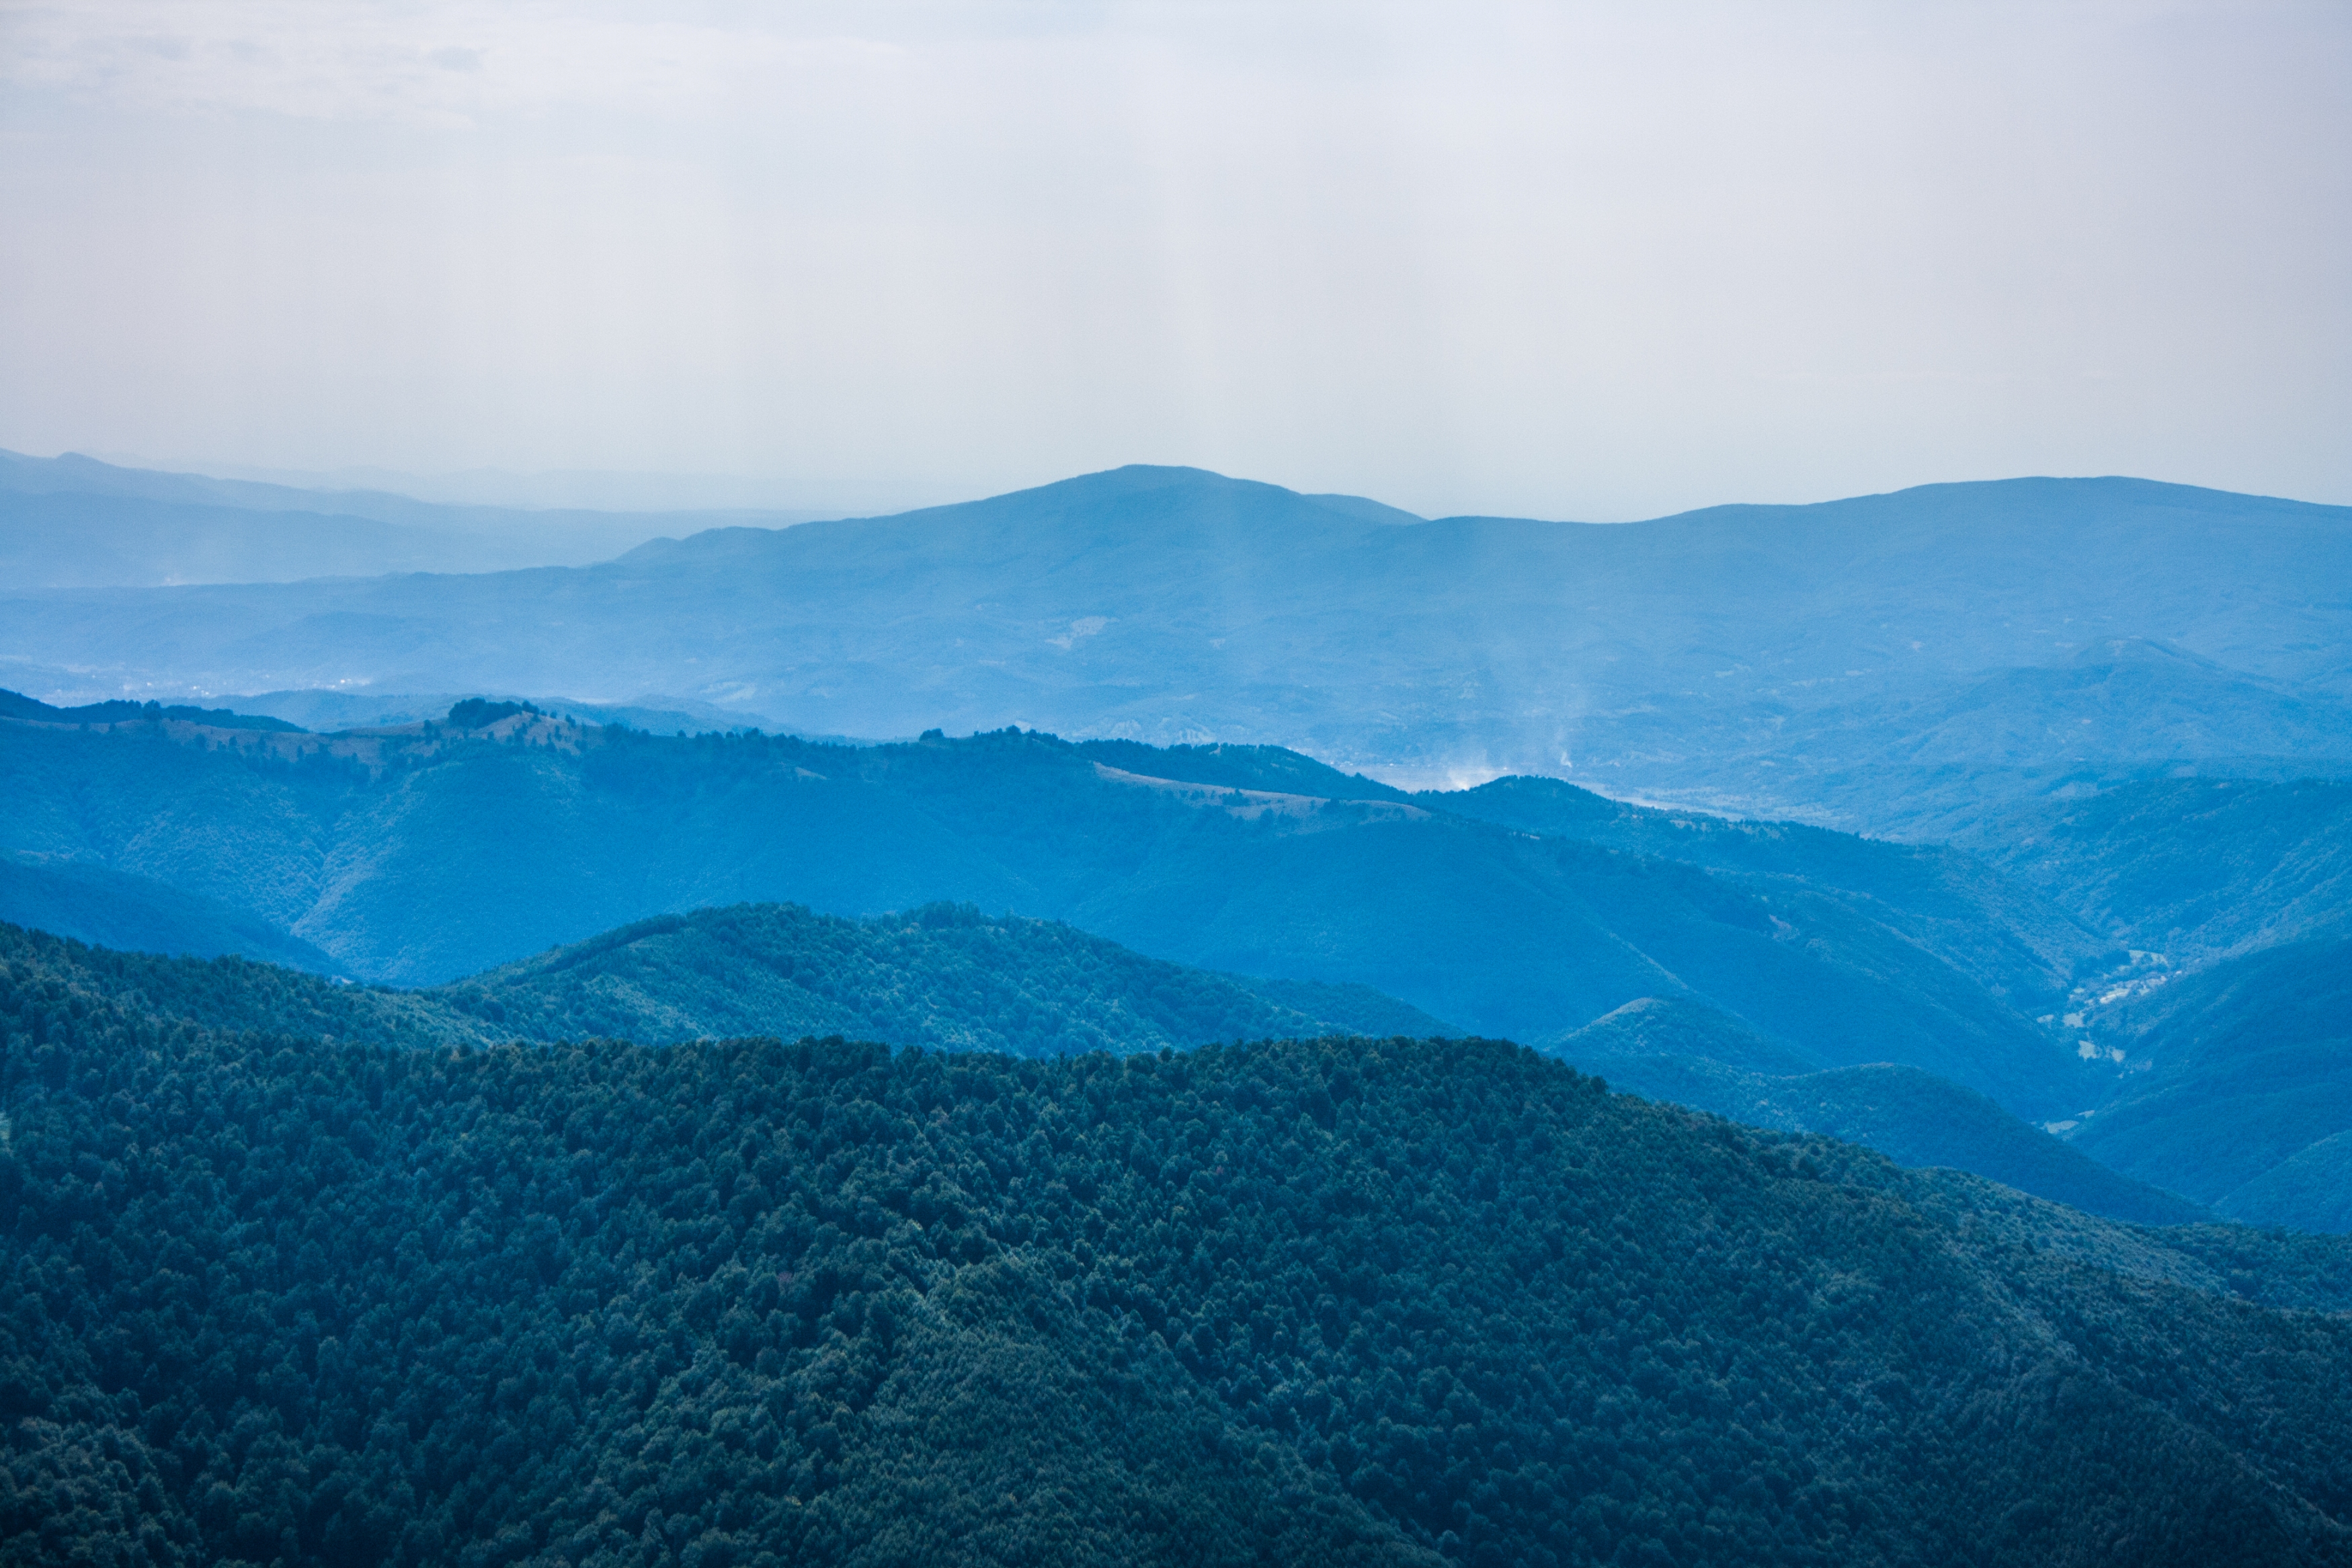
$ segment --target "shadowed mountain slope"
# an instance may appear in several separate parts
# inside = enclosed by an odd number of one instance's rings
[[[2126,1054],[2137,1068],[2068,1134],[2074,1144],[2116,1169],[2210,1204],[2221,1213],[2256,1223],[2330,1228],[2342,1222],[2342,1193],[2318,1190],[2320,1173],[2341,1169],[2341,1155],[2317,1152],[2297,1171],[2263,1183],[2264,1175],[2352,1127],[2352,939],[2335,937],[2261,949],[2145,991],[2101,1017],[2094,1040]]]
[[[2352,1129],[2312,1143],[2225,1196],[2218,1207],[2224,1212],[2249,1224],[2283,1225],[2315,1232],[2352,1233]]]
[[[1883,1063],[1810,1071],[1793,1052],[1761,1040],[1732,1020],[1697,1004],[1648,999],[1632,1004],[1545,1046],[1570,1062],[1604,1077],[1613,1087],[1709,1112],[1750,1125],[1823,1134],[1874,1148],[1906,1166],[1945,1166],[1964,1170],[2049,1200],[2137,1225],[2179,1225],[2213,1219],[2211,1212],[2168,1192],[2120,1176],[2042,1130],[2011,1114],[1983,1096],[1915,1068]]]
[[[257,736],[161,721],[89,728],[0,721],[0,782],[17,803],[5,846],[79,855],[243,905],[293,930],[368,978],[433,984],[647,915],[745,900],[800,902],[826,914],[866,915],[946,899],[1068,922],[1159,958],[1235,973],[1370,986],[1465,1028],[1533,1038],[1585,1021],[1641,996],[1692,994],[1811,1051],[1826,1064],[1902,1060],[2044,1116],[2080,1103],[2100,1074],[2030,1020],[2051,975],[2030,953],[1995,991],[1855,897],[1464,820],[1391,799],[1336,799],[1139,775],[1048,737],[1012,733],[857,749],[751,735],[673,740],[517,714],[478,731],[425,726],[331,736]]]
[[[152,878],[131,875],[97,864],[36,854],[0,852],[0,920],[105,947],[209,958],[229,954],[318,973],[336,973],[340,967],[327,953],[244,910]]]
[[[1430,808],[1536,833],[1707,867],[1839,898],[1858,913],[1890,926],[2000,994],[2063,993],[2081,970],[2109,955],[2113,946],[2046,894],[2000,874],[1974,855],[1945,847],[1898,844],[1791,822],[1739,821],[1614,801],[1556,779],[1518,776],[1465,790],[1423,792],[1411,798]]]
[[[2135,783],[2083,799],[2047,803],[1999,819],[1969,837],[1972,848],[2013,876],[2037,886],[2118,946],[2160,952],[2176,967],[2185,967],[2278,943],[2352,935],[2352,784],[2313,780],[2274,783],[2184,778]]]

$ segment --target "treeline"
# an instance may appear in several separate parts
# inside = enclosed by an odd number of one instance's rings
[[[76,706],[57,707],[14,691],[0,689],[0,717],[60,724],[110,724],[171,720],[198,724],[218,728],[236,728],[287,733],[305,733],[299,726],[269,716],[245,715],[226,709],[207,709],[187,705],[165,705],[153,701],[140,702],[119,699]]]
[[[2098,1270],[1982,1221],[1874,1155],[1612,1096],[1601,1082],[1500,1042],[1340,1039],[1036,1061],[813,1040],[414,1050],[234,1026],[239,966],[221,966],[207,1024],[171,1013],[131,963],[110,977],[28,943],[0,964],[0,1208],[8,1234],[0,1309],[0,1551],[10,1563],[1913,1563],[2347,1562],[2352,1549],[2352,1322]]]
[[[168,1019],[209,1030],[370,1041],[416,1049],[512,1038],[480,1025],[423,993],[348,984],[319,975],[230,956],[208,960],[113,950],[0,923],[0,965],[16,977],[38,977],[40,988],[69,1009],[100,1005],[111,1016]]]
[[[0,961],[18,958],[76,984],[136,994],[144,1009],[216,1029],[375,1041],[414,1048],[605,1037],[655,1043],[756,1034],[792,1038],[836,1034],[906,1046],[1038,1057],[1184,1048],[1225,1039],[1339,1032],[1454,1034],[1441,1020],[1367,987],[1230,976],[1154,959],[1058,922],[982,915],[971,905],[935,904],[865,921],[819,915],[797,904],[744,904],[655,917],[447,985],[417,991],[362,985],[232,956],[211,960],[109,950],[0,922]]]

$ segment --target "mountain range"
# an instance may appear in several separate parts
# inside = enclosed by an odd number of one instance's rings
[[[432,723],[320,736],[218,728],[160,716],[109,725],[0,719],[0,785],[16,805],[0,848],[88,861],[247,909],[320,948],[360,979],[435,985],[657,913],[775,899],[855,917],[946,900],[1066,922],[1163,960],[1273,978],[1369,985],[1465,1030],[1528,1038],[1555,1034],[1643,996],[1688,996],[1717,1006],[1830,1066],[1893,1060],[1930,1070],[2039,1121],[2070,1112],[2114,1074],[2039,1024],[2106,946],[2042,899],[1966,856],[1804,831],[1695,833],[1636,814],[1621,847],[1474,815],[1512,792],[1407,799],[1290,753],[1233,747],[1160,749],[1014,732],[860,748],[755,735],[664,737],[515,709],[480,727]],[[1719,867],[1657,853],[1671,840],[1720,837]]]
[[[2352,1127],[2339,1077],[2340,868],[2352,820],[2337,784],[2157,779],[2019,814],[2009,847],[1976,852],[1612,801],[1556,779],[1515,777],[1465,790],[1407,792],[1277,747],[1066,741],[1024,732],[858,747],[750,734],[663,737],[504,705],[462,704],[442,720],[320,736],[121,706],[87,715],[17,699],[0,727],[0,779],[15,802],[0,915],[113,946],[267,956],[353,976],[492,998],[531,1036],[845,1033],[909,1044],[1045,1051],[1334,1030],[1422,1034],[1467,1030],[1533,1040],[1624,1085],[1756,1124],[1853,1138],[1911,1164],[1949,1164],[2104,1214],[2166,1223],[2203,1213],[2320,1229],[2346,1225],[2329,1140]],[[1257,998],[1179,1009],[1232,1026],[1136,1029],[1135,988],[1034,1006],[1016,1036],[974,1023],[974,988],[908,1013],[819,998],[724,1005],[773,988],[774,918],[688,914],[743,900],[797,902],[819,922],[957,901],[1076,930]],[[449,1038],[499,1039],[504,1018],[476,1010]],[[578,957],[579,945],[622,955],[625,975]],[[897,994],[872,972],[832,995]],[[2214,1165],[2212,1128],[2228,1124],[2229,1160]],[[1131,1020],[1103,1035],[1101,1005]]]
[[[0,455],[1,672],[0,946],[0,1562],[373,1563],[1300,1563],[1471,1564],[2352,1562],[2352,511],[2124,479],[2025,479],[1607,525],[1440,517],[1180,469],[1133,467],[898,517],[525,512]]]
[[[578,509],[551,510],[435,504],[384,491],[318,489],[119,466],[73,454],[44,460],[0,450],[0,581],[11,589],[92,588],[222,582],[268,582],[422,571],[490,571],[541,565],[593,563],[663,535],[696,532],[720,517],[782,526],[781,514],[635,513]]]
[[[1276,743],[1410,784],[1540,773],[1736,814],[1794,817],[1913,837],[1948,837],[2002,806],[2184,768],[2261,779],[2352,769],[2351,612],[2328,586],[2352,580],[2352,511],[2126,479],[2030,479],[1936,486],[1807,507],[1731,507],[1622,526],[1475,517],[1424,519],[1355,497],[1308,496],[1189,469],[1135,467],[896,517],[699,528],[595,565],[215,587],[41,589],[19,574],[0,620],[15,684],[52,700],[297,690],[581,692],[595,702],[727,707],[804,734],[895,736],[1021,726],[1077,737]]]

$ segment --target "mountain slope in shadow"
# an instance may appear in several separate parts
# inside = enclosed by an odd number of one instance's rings
[[[1582,1023],[1641,996],[1691,995],[1812,1051],[1827,1065],[1905,1061],[2043,1117],[2074,1110],[2103,1073],[2032,1021],[2064,982],[2051,956],[2000,936],[1989,900],[1933,868],[1908,868],[1939,901],[1917,912],[1793,874],[1719,870],[1444,813],[1375,792],[1315,795],[1142,774],[1049,737],[1013,732],[879,747],[835,747],[755,735],[670,739],[517,712],[483,727],[419,725],[323,737],[228,732],[170,720],[83,727],[0,720],[0,782],[17,803],[5,846],[85,857],[245,906],[312,941],[366,979],[436,984],[663,912],[742,902],[797,902],[827,915],[866,915],[946,900],[1065,922],[1157,958],[1229,973],[1370,987],[1466,1030],[1533,1038]]]
[[[1972,1173],[2042,1198],[2114,1218],[2144,1225],[2181,1225],[2211,1220],[2213,1213],[2173,1194],[2118,1174],[1981,1095],[1917,1069],[1885,1062],[1827,1069],[1702,1005],[1644,998],[1543,1047],[1626,1092],[1702,1109],[1750,1125],[1823,1134],[1871,1147],[1907,1167],[1945,1166]]]

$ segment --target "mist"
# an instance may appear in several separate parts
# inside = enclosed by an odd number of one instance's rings
[[[0,28],[0,447],[116,454],[208,472],[599,473],[685,476],[657,498],[719,494],[771,507],[872,511],[970,497],[1134,461],[1193,464],[1314,491],[1363,493],[1415,511],[1626,519],[1727,500],[1807,501],[1943,479],[2113,472],[2326,502],[2352,499],[2352,197],[2349,14],[2336,5],[1474,5],[337,6],[207,3],[11,8]]]

